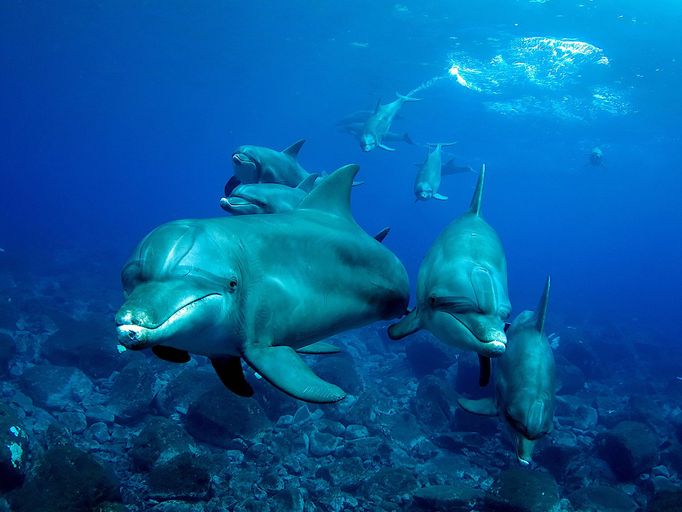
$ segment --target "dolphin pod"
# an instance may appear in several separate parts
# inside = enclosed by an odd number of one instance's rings
[[[499,358],[496,366],[495,397],[475,400],[461,398],[457,401],[461,407],[469,412],[481,415],[501,415],[512,431],[518,461],[523,465],[527,465],[531,462],[533,449],[536,441],[551,431],[554,411],[555,375],[555,363],[550,344],[544,332],[544,327],[550,288],[550,280],[548,276],[536,313],[525,311],[518,315],[507,331],[508,340],[506,352]]]
[[[490,370],[490,357],[498,357],[504,353],[507,340],[504,330],[506,320],[512,311],[508,296],[506,259],[501,242],[496,232],[481,218],[481,202],[485,177],[485,165],[479,175],[475,191],[468,211],[450,223],[435,241],[422,262],[418,274],[416,305],[410,313],[398,322],[389,327],[389,336],[397,341],[421,329],[427,329],[439,339],[447,344],[458,348],[478,352],[481,364],[481,384],[486,385]]]
[[[405,312],[409,297],[408,277],[405,268],[395,255],[359,227],[350,212],[350,192],[358,167],[348,164],[324,179],[293,211],[265,216],[251,215],[169,222],[155,229],[143,239],[121,273],[126,300],[116,314],[117,336],[123,347],[135,350],[150,348],[160,358],[174,362],[187,362],[192,354],[207,355],[223,384],[238,395],[250,396],[254,393],[244,376],[241,363],[242,359],[271,384],[295,398],[316,403],[335,402],[345,397],[344,390],[317,377],[296,353],[330,353],[338,350],[320,341],[336,333],[365,325],[377,320],[397,318]]]

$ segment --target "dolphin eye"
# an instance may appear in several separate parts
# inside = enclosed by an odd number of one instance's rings
[[[236,291],[236,290],[238,286],[238,282],[236,278],[237,277],[232,277],[228,283],[229,291],[232,292]]]

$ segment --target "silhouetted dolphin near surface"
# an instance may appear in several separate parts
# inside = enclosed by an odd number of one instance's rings
[[[226,190],[227,196],[220,199],[220,207],[234,215],[255,214],[269,214],[286,212],[295,209],[313,188],[318,175],[313,173],[306,178],[295,188],[275,183],[240,184],[229,192]]]
[[[419,171],[415,179],[414,192],[417,200],[428,200],[432,198],[440,200],[447,200],[447,197],[438,193],[442,177],[442,147],[456,144],[454,143],[429,144],[434,147],[433,151],[429,152],[426,159],[423,164],[419,165]]]
[[[379,102],[374,112],[365,122],[360,140],[360,144],[363,151],[370,151],[376,147],[391,151],[396,149],[386,146],[383,142],[386,135],[390,130],[392,122],[403,104],[407,101],[418,101],[420,99],[397,94],[397,99],[390,103],[382,105]]]
[[[388,332],[391,339],[400,339],[421,329],[427,329],[443,342],[458,348],[478,352],[481,363],[482,377],[489,373],[490,357],[498,357],[505,351],[506,337],[504,330],[505,320],[510,314],[511,306],[508,296],[506,259],[500,239],[496,233],[480,216],[481,200],[485,176],[485,165],[480,173],[469,211],[450,223],[435,241],[422,262],[418,275],[416,307],[398,323],[391,325]]]
[[[277,183],[295,187],[310,175],[297,161],[298,154],[305,140],[299,140],[282,151],[278,151],[270,148],[251,145],[243,145],[238,147],[232,155],[232,159],[234,171],[234,177],[240,184],[259,183]]]
[[[460,406],[470,412],[483,415],[501,415],[510,427],[514,437],[517,458],[521,464],[526,465],[530,463],[535,442],[552,430],[555,401],[555,362],[550,344],[544,332],[544,326],[551,282],[548,278],[536,312],[524,311],[513,322],[507,332],[508,341],[505,353],[497,360],[495,384],[495,399],[489,398],[478,400],[458,399]]]
[[[295,352],[327,353],[335,350],[321,340],[341,331],[362,326],[377,320],[396,318],[405,312],[409,296],[408,277],[405,269],[396,256],[357,225],[350,212],[350,193],[357,166],[348,164],[324,179],[292,212],[267,215],[249,215],[170,222],[157,228],[144,238],[121,273],[126,301],[115,316],[119,343],[130,349],[151,348],[157,356],[170,361],[186,362],[191,352],[209,357],[220,379],[230,389],[243,397],[254,393],[242,373],[241,358],[273,385],[296,398],[317,403],[335,402],[346,396],[341,389],[318,378]]]

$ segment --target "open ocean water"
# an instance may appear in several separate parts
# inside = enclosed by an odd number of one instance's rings
[[[681,71],[682,3],[672,0],[389,1],[57,2],[14,0],[0,4],[0,303],[0,511],[206,511],[483,511],[666,512],[682,510],[682,346],[679,338],[682,277]],[[438,285],[419,295],[419,271],[426,254],[450,223],[468,211],[483,164],[486,172],[479,213],[502,241],[495,254],[506,259],[510,312],[505,306],[507,278],[496,274],[478,249],[440,262],[430,272],[443,279],[467,268],[468,300]],[[523,344],[512,320],[537,306],[549,275],[551,288],[544,324],[531,348],[549,346],[549,356],[533,352],[512,363],[512,348]],[[388,330],[405,312],[408,288],[410,310],[429,307],[452,322],[442,330],[422,319],[421,330],[394,342]],[[391,227],[381,247],[334,209],[348,192],[335,170],[347,164],[360,165],[351,194],[352,218],[371,236]],[[442,182],[421,201],[414,186],[434,143],[442,143]],[[489,343],[493,336],[506,340],[506,354],[493,353],[490,384],[479,386],[479,361],[462,336]],[[306,208],[271,214],[264,181]],[[458,400],[493,398],[495,418],[468,414]],[[322,338],[341,349],[337,354],[297,356],[294,351]],[[375,147],[376,122],[398,98],[406,98]],[[148,232],[170,220],[214,218],[221,221],[177,224],[135,249]],[[514,396],[531,397],[535,388],[543,388],[519,420]],[[536,442],[531,461],[519,446]],[[185,330],[163,335],[171,322]],[[191,315],[213,303],[198,321]],[[219,206],[224,195],[233,217]],[[547,424],[536,433],[539,415]]]

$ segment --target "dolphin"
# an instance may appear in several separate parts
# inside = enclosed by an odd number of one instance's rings
[[[550,280],[548,276],[536,313],[524,311],[514,320],[507,332],[508,339],[507,348],[503,356],[499,358],[496,366],[495,389],[495,399],[489,398],[479,400],[459,399],[459,405],[468,412],[483,415],[501,415],[512,430],[517,458],[522,465],[527,465],[531,462],[533,449],[536,441],[552,430],[555,404],[555,363],[550,344],[544,332],[544,326],[550,288]]]
[[[343,125],[340,125],[340,130],[353,136],[360,142],[362,141],[362,137],[365,124],[364,122],[356,122]],[[382,142],[404,142],[411,145],[415,145],[408,132],[402,133],[388,132],[383,135]]]
[[[246,145],[239,146],[233,153],[232,158],[234,173],[234,180],[241,184],[254,183],[277,183],[289,186],[295,187],[310,175],[297,161],[297,156],[305,140],[299,140],[282,151],[260,146]]]
[[[127,349],[150,349],[160,358],[174,362],[188,362],[191,353],[208,357],[224,385],[240,396],[251,396],[253,392],[242,371],[241,358],[266,380],[289,395],[308,402],[331,403],[345,398],[344,390],[317,377],[297,353],[330,353],[338,350],[319,340],[382,319],[396,318],[405,312],[409,297],[407,272],[397,257],[378,241],[363,231],[353,218],[350,209],[350,190],[359,166],[349,165],[337,170],[320,183],[293,211],[268,215],[248,215],[174,221],[161,225],[144,238],[122,270],[122,279],[125,301],[115,316],[118,341]]]
[[[295,209],[312,189],[318,176],[317,174],[311,174],[295,188],[275,183],[241,184],[231,190],[226,192],[226,196],[220,200],[220,207],[234,215],[255,214],[269,214],[286,212]]]
[[[591,151],[589,157],[589,163],[594,166],[603,166],[603,152],[600,147],[596,146]]]
[[[475,173],[476,171],[470,166],[458,166],[455,162],[455,158],[452,158],[448,161],[442,165],[441,172],[442,175],[448,175],[468,173]]]
[[[360,139],[360,144],[363,151],[367,152],[377,147],[390,151],[394,151],[396,149],[386,146],[383,142],[386,135],[390,130],[393,121],[403,104],[407,101],[419,101],[419,99],[408,96],[404,96],[397,93],[397,99],[390,103],[382,105],[378,102],[375,110],[369,118],[365,121]]]
[[[417,200],[427,200],[433,198],[439,200],[447,200],[447,197],[438,193],[441,181],[442,155],[442,147],[455,144],[456,143],[439,143],[437,144],[430,144],[427,146],[435,146],[433,151],[429,152],[424,163],[419,166],[419,171],[415,181],[414,190]]]
[[[433,244],[421,264],[418,275],[416,307],[405,317],[389,327],[388,335],[391,339],[398,340],[421,329],[426,329],[448,345],[478,353],[481,366],[481,385],[486,384],[490,373],[490,357],[497,357],[504,353],[506,344],[505,321],[511,311],[511,305],[508,297],[506,259],[501,242],[497,234],[480,216],[481,200],[485,175],[485,165],[480,173],[469,211],[450,223]]]

